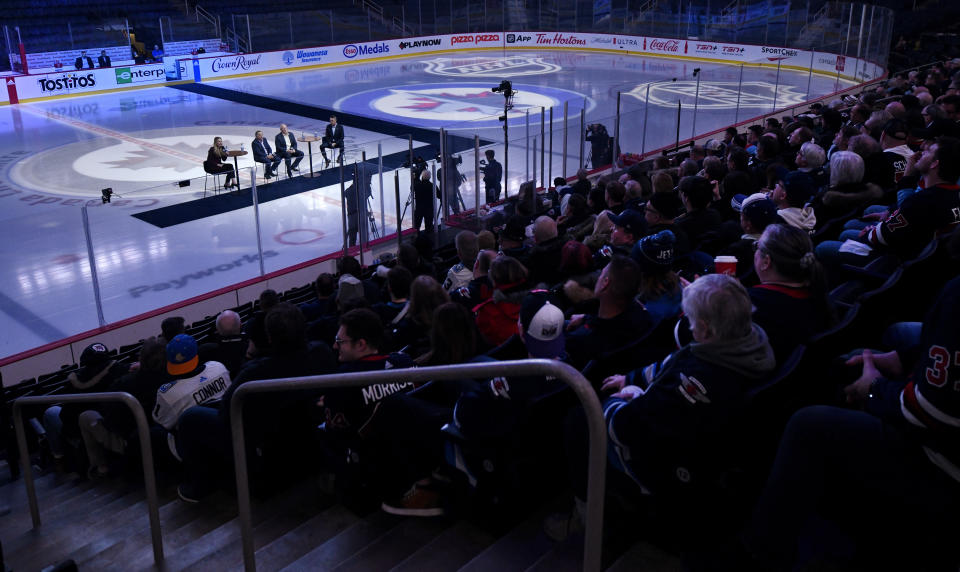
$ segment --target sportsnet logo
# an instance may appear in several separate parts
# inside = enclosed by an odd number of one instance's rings
[[[402,50],[409,48],[413,48],[434,46],[438,46],[441,44],[441,40],[438,37],[433,39],[412,41],[413,42],[406,41],[400,42],[399,47]]]

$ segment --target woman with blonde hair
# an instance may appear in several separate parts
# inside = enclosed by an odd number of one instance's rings
[[[239,187],[239,184],[234,180],[235,176],[234,167],[228,163],[224,163],[228,158],[227,151],[222,142],[222,138],[218,136],[214,138],[213,145],[209,148],[207,158],[203,163],[204,171],[209,174],[217,175],[226,173],[226,179],[224,184],[224,188]]]

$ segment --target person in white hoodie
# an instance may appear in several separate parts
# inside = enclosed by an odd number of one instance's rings
[[[807,205],[816,192],[816,188],[813,178],[806,172],[797,171],[788,173],[778,180],[770,195],[771,200],[777,205],[778,209],[777,213],[787,224],[808,232],[812,232],[816,224],[816,219],[813,208]]]

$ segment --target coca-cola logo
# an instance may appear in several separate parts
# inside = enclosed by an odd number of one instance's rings
[[[680,47],[680,40],[668,40],[652,39],[649,44],[649,49],[651,50],[675,53],[679,53]]]

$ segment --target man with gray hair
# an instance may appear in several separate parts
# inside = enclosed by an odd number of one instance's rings
[[[247,344],[242,335],[242,321],[239,315],[231,310],[225,310],[218,315],[215,322],[216,332],[216,340],[202,344],[199,348],[199,353],[201,357],[201,362],[216,361],[225,365],[231,376],[235,376],[240,370],[245,358]]]
[[[810,173],[817,183],[821,185],[826,183],[825,174],[822,168],[826,161],[826,153],[822,147],[816,143],[809,141],[801,145],[796,157],[797,171]]]
[[[533,229],[534,245],[530,250],[528,258],[527,267],[530,272],[530,280],[532,284],[541,282],[551,286],[563,278],[560,272],[561,253],[563,245],[562,238],[558,236],[557,222],[548,216],[540,216],[534,222]]]
[[[682,307],[689,320],[693,341],[659,362],[623,375],[611,376],[604,380],[602,390],[613,393],[602,405],[609,439],[608,466],[632,479],[644,494],[654,494],[671,504],[700,497],[692,493],[690,484],[710,481],[722,465],[723,445],[732,422],[741,410],[746,392],[775,370],[775,358],[765,332],[751,321],[752,305],[746,290],[733,276],[710,274],[699,278],[684,289]],[[562,519],[550,518],[545,524],[546,533],[553,539],[564,537],[581,524],[586,495],[587,427],[577,430],[577,419],[570,418],[566,433],[571,482],[576,498],[574,518]],[[585,415],[578,420],[585,424]]]

